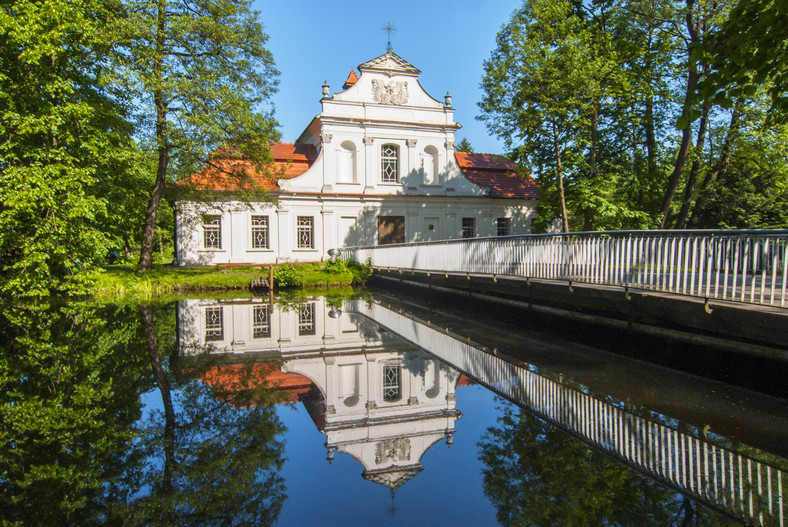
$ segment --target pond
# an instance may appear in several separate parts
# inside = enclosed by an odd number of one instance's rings
[[[5,308],[0,321],[5,339],[1,366],[3,443],[0,458],[0,514],[9,525],[379,525],[784,525],[788,444],[788,412],[783,384],[785,365],[732,357],[708,371],[691,371],[709,363],[710,350],[649,338],[640,338],[450,299],[429,300],[369,293],[349,296],[191,298],[169,303],[134,305],[51,304]],[[685,371],[642,361],[656,349]],[[774,388],[758,391],[751,389],[756,377]],[[738,361],[750,365],[745,376]]]

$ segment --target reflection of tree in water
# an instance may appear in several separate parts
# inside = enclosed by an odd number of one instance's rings
[[[88,525],[97,523],[106,511],[108,497],[105,492],[104,482],[117,480],[126,468],[126,448],[136,435],[134,424],[141,415],[139,395],[151,382],[144,374],[151,370],[139,338],[137,310],[120,307],[83,305],[56,306],[44,303],[0,307],[0,461],[0,522],[4,525]]]
[[[153,375],[162,398],[164,411],[153,411],[144,427],[132,455],[139,460],[121,489],[127,495],[113,511],[115,517],[127,524],[154,525],[269,525],[274,523],[285,500],[284,480],[277,474],[283,462],[284,443],[276,438],[286,431],[274,412],[272,391],[262,382],[266,373],[253,368],[236,368],[231,376],[212,386],[199,380],[217,364],[206,355],[181,366],[172,346],[169,362],[160,357],[151,308],[143,305],[140,310]]]
[[[561,430],[507,403],[497,426],[489,429],[479,442],[481,460],[484,465],[483,482],[485,493],[497,508],[497,519],[503,525],[533,526],[642,525],[736,525],[731,520],[694,504],[671,490],[587,447]]]
[[[285,431],[269,403],[271,391],[259,386],[257,377],[240,368],[230,383],[214,389],[197,380],[208,363],[202,360],[183,368],[175,367],[175,306],[148,308],[80,305],[60,306],[41,304],[0,308],[0,523],[4,525],[196,525],[273,524],[285,499],[283,480],[276,474],[283,461],[283,443],[276,438]],[[169,385],[167,412],[154,412],[146,422],[138,422],[142,414],[141,395],[153,389],[166,394]],[[252,400],[257,406],[243,409]]]

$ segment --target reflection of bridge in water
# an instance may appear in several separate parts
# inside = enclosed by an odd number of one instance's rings
[[[348,307],[350,311],[365,315],[386,328],[532,413],[558,426],[592,446],[688,496],[749,524],[783,526],[785,521],[785,472],[781,468],[734,451],[705,439],[702,432],[696,435],[681,431],[674,427],[639,416],[617,405],[600,400],[582,391],[549,379],[530,370],[527,364],[503,358],[429,323],[375,304],[352,302]]]

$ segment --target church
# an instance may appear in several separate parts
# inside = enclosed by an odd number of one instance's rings
[[[455,132],[462,126],[455,121],[451,95],[447,93],[442,102],[430,96],[418,83],[421,71],[390,50],[351,71],[340,92],[332,94],[328,84],[323,84],[322,108],[294,143],[271,143],[270,147],[279,178],[261,183],[275,201],[249,202],[239,198],[239,194],[211,177],[207,168],[192,179],[206,183],[200,188],[210,192],[210,200],[175,199],[176,262],[180,265],[263,264],[293,261],[314,262],[328,259],[327,251],[335,248],[521,234],[530,234],[539,188],[533,178],[516,175],[514,163],[502,156],[455,151]]]

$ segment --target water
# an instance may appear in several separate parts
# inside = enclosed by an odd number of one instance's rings
[[[5,524],[253,525],[671,525],[784,524],[788,446],[788,416],[783,385],[770,385],[768,395],[751,390],[752,378],[783,378],[784,366],[727,357],[715,368],[699,371],[712,351],[618,334],[446,298],[431,301],[381,296],[278,299],[196,298],[157,306],[34,306],[4,309],[2,364],[2,453],[0,457],[0,514]],[[658,348],[691,374],[622,355],[652,356]],[[742,375],[737,361],[759,370]]]

